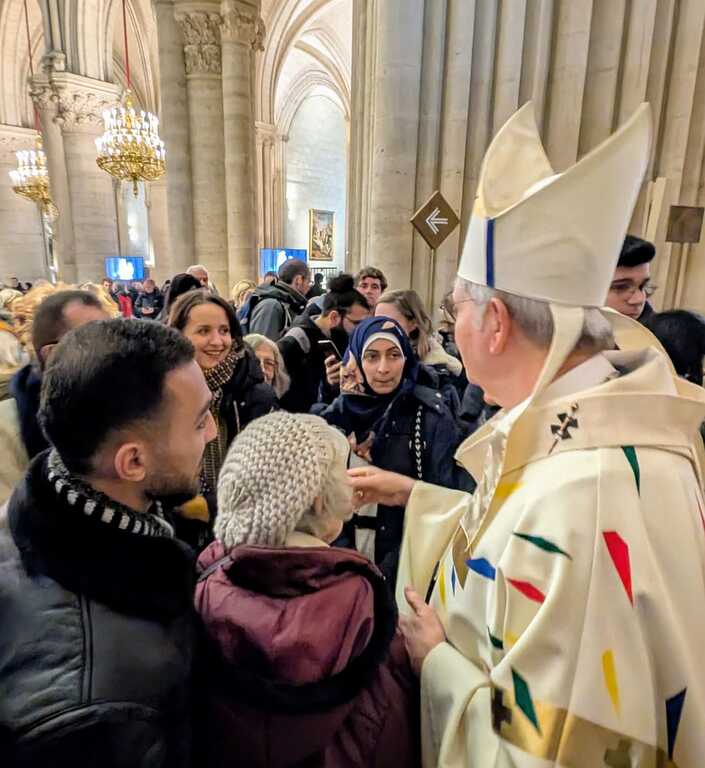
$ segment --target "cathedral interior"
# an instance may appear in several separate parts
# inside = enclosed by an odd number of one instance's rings
[[[100,281],[108,256],[139,256],[158,282],[197,262],[206,266],[217,286],[259,276],[262,249],[306,249],[315,271],[356,270],[368,264],[384,270],[392,287],[413,287],[435,308],[452,283],[470,217],[482,157],[497,129],[525,102],[532,101],[550,162],[558,172],[574,164],[626,121],[642,101],[652,104],[655,132],[650,163],[629,230],[656,244],[654,307],[705,310],[705,246],[699,232],[687,238],[677,231],[678,216],[702,213],[705,176],[705,3],[698,0],[225,0],[0,0],[0,273],[25,280]],[[106,130],[103,112],[120,104],[128,85],[135,108],[156,116],[166,155],[166,172],[157,179],[133,184],[116,179],[96,164],[96,141]],[[33,150],[40,136],[46,159],[53,213],[14,193],[10,173],[17,165],[16,151]],[[412,227],[409,220],[437,189],[457,216],[460,224],[435,250]]]

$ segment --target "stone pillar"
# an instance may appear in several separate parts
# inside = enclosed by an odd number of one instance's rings
[[[422,0],[384,0],[373,4],[374,18],[367,21],[375,23],[375,47],[373,79],[367,80],[374,93],[371,100],[372,118],[371,157],[369,171],[369,226],[366,243],[362,243],[362,263],[375,265],[384,271],[391,289],[411,286],[411,260],[413,233],[409,220],[415,209],[415,195],[420,108],[420,99],[424,6]]]
[[[21,280],[34,281],[39,278],[49,279],[46,264],[39,209],[36,204],[17,195],[12,190],[9,172],[17,167],[15,151],[33,148],[38,134],[34,130],[10,125],[0,125],[0,233],[0,281],[7,277],[16,276]]]
[[[257,192],[256,199],[257,221],[257,236],[256,249],[278,247],[283,246],[283,220],[284,212],[282,208],[284,161],[283,149],[285,137],[278,133],[275,125],[257,122],[256,127],[256,144]]]
[[[160,283],[184,269],[183,264],[174,260],[173,242],[170,238],[169,204],[171,191],[166,176],[148,185],[147,196],[150,248],[154,256],[154,266],[150,271],[151,276]]]
[[[242,279],[257,279],[257,218],[255,206],[255,143],[253,95],[254,52],[263,50],[264,24],[259,15],[259,2],[241,2],[237,0],[223,0],[221,29],[223,76],[222,80],[224,121],[229,283]],[[264,157],[263,162],[263,186],[267,191],[272,189],[272,157]],[[273,144],[272,136],[267,136],[262,149],[266,154],[271,155]],[[260,215],[264,221],[266,212],[271,220],[271,204],[268,210],[260,206]],[[271,233],[271,221],[264,225]]]
[[[41,75],[34,78],[31,91],[34,102],[40,113],[43,139],[50,179],[51,197],[59,212],[58,218],[53,222],[54,242],[54,252],[58,268],[59,279],[68,283],[75,283],[77,278],[76,269],[72,207],[68,176],[65,159],[64,144],[62,128],[53,120],[56,116],[56,97],[46,76]]]
[[[183,33],[187,88],[195,250],[192,263],[201,263],[206,266],[219,290],[227,292],[228,274],[225,185],[222,78],[220,35],[221,18],[216,5],[199,3],[198,7],[206,10],[191,10],[194,4],[188,3],[188,12],[177,5],[176,18]]]
[[[168,259],[168,268],[171,274],[182,272],[194,261],[194,232],[189,131],[189,117],[186,75],[182,35],[175,17],[173,0],[155,0],[159,54],[161,109],[160,134],[165,143],[167,152],[167,165],[166,182],[168,229],[161,225],[165,239],[163,245],[157,251],[157,270],[160,276],[163,272],[159,259]]]
[[[104,258],[119,253],[116,201],[112,177],[97,166],[95,139],[105,130],[101,113],[119,100],[120,89],[116,85],[62,71],[50,71],[48,75],[35,78],[33,93],[42,113],[53,193],[59,213],[57,232],[60,277],[65,280],[80,282],[100,280],[104,273]]]

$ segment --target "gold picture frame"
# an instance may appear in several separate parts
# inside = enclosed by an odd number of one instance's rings
[[[309,261],[333,261],[335,252],[335,212],[316,209],[309,209]]]

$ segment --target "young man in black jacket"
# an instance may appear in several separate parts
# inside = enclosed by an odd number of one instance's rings
[[[192,765],[192,683],[196,630],[193,614],[194,554],[176,537],[171,509],[196,494],[203,447],[217,434],[210,412],[211,394],[193,356],[193,346],[179,333],[160,324],[118,319],[88,324],[66,335],[54,350],[43,377],[39,419],[53,447],[37,456],[9,501],[7,525],[0,532],[0,765],[14,768],[80,766],[84,768],[185,768]]]
[[[360,322],[370,315],[369,306],[364,296],[355,289],[352,276],[343,274],[329,281],[329,292],[324,296],[322,313],[314,317],[303,315],[296,319],[293,325],[278,343],[288,373],[291,379],[291,386],[282,399],[281,407],[291,412],[308,413],[313,405],[321,400],[331,402],[338,395],[340,368],[340,359],[347,348],[349,336]]]

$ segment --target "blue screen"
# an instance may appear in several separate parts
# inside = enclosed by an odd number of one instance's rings
[[[260,251],[260,274],[263,275],[267,272],[271,271],[276,272],[281,264],[285,261],[291,259],[297,259],[307,262],[307,249],[298,249],[278,248],[268,249],[262,248]]]
[[[144,257],[109,257],[105,259],[105,268],[106,276],[112,280],[121,281],[143,280],[145,272],[144,269]]]

